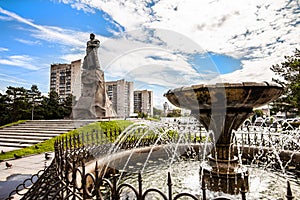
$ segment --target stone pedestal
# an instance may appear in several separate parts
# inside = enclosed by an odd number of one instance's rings
[[[211,191],[219,191],[230,194],[238,194],[244,185],[244,191],[249,191],[248,178],[248,171],[246,167],[238,164],[237,157],[232,160],[217,160],[209,156],[208,160],[200,165],[201,171],[201,176],[204,180],[206,184],[206,188]]]
[[[237,194],[240,192],[242,185],[244,186],[243,190],[247,192],[249,188],[248,181],[248,171],[246,167],[241,165],[238,161],[238,157],[234,156],[234,152],[233,145],[223,144],[216,144],[215,148],[213,149],[211,153],[208,157],[208,161],[205,161],[201,166],[201,175],[207,185],[206,186],[208,190],[215,191],[221,191],[225,193],[232,194]]]
[[[199,120],[207,130],[212,130],[214,133],[214,139],[216,143],[209,156],[208,157],[208,161],[204,162],[201,166],[201,170],[202,174],[200,174],[204,180],[206,184],[207,189],[213,191],[219,191],[230,194],[239,194],[242,185],[244,186],[244,190],[248,192],[248,171],[246,167],[240,165],[236,156],[234,156],[234,148],[231,140],[232,134],[232,129],[236,130],[240,126],[242,122],[250,116],[252,112],[252,108],[245,108],[241,109],[227,108],[224,113],[224,110],[216,110],[213,115],[211,109],[206,109],[200,110],[200,113],[193,113]],[[225,122],[220,126],[219,122],[221,121]]]

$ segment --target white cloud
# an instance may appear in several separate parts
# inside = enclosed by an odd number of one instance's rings
[[[5,74],[0,73],[0,90],[5,91],[6,91],[7,84],[8,82],[10,86],[14,85],[15,86],[21,86],[21,87],[25,85],[27,86],[31,86],[32,84],[32,82],[27,81],[27,80]]]
[[[13,19],[13,18],[5,16],[0,16],[0,20],[3,21],[12,21]]]
[[[19,22],[23,23],[32,27],[33,28],[33,34],[36,38],[45,40],[49,42],[53,42],[61,44],[73,46],[84,47],[85,45],[85,41],[83,41],[83,39],[85,37],[81,37],[83,33],[75,31],[67,30],[58,27],[46,26],[39,25],[32,22],[32,20],[24,18],[12,12],[5,10],[0,7],[0,13],[4,14]]]
[[[39,45],[42,43],[40,41],[34,40],[36,41],[22,39],[20,38],[16,38],[15,40],[24,44],[31,45]]]
[[[185,0],[179,1],[173,1],[165,0],[157,1],[155,5],[150,8],[146,6],[147,1],[140,2],[138,3],[134,0],[121,1],[117,0],[106,1],[92,0],[87,1],[83,0],[82,3],[87,3],[92,7],[101,9],[110,15],[116,22],[125,27],[127,31],[146,27],[171,30],[184,35],[199,45],[204,49],[215,53],[228,55],[241,60],[243,69],[224,76],[228,81],[231,76],[231,81],[237,81],[244,77],[253,81],[258,81],[269,79],[273,75],[268,68],[272,65],[283,60],[283,56],[291,54],[299,44],[299,23],[300,13],[298,12],[299,6],[296,1],[288,1],[284,0],[274,1],[270,0],[262,2],[258,0],[237,2],[228,0],[212,1]]]
[[[0,48],[0,52],[6,51],[10,50],[9,49],[1,47]]]
[[[210,74],[202,75],[192,67],[192,66],[189,62],[190,57],[196,53],[205,53],[199,46],[188,38],[182,35],[172,31],[157,29],[149,29],[145,30],[140,30],[129,32],[121,36],[104,41],[100,50],[100,62],[107,75],[111,77],[121,77],[128,80],[129,79],[136,81],[143,81],[152,84],[160,78],[161,83],[156,82],[155,84],[166,85],[165,81],[173,80],[171,85],[174,87],[176,85],[186,85],[189,83],[204,82],[211,79]],[[210,70],[213,72],[214,79],[217,72],[215,68]],[[167,77],[161,77],[161,75],[167,73]]]
[[[40,68],[32,64],[34,62],[32,58],[30,56],[26,55],[12,55],[14,56],[10,56],[4,59],[2,58],[0,58],[0,64],[6,65],[15,66],[31,70],[36,70]]]
[[[298,44],[297,37],[299,34],[295,27],[299,14],[295,12],[296,3],[291,2],[288,9],[285,1],[268,1],[262,2],[258,0],[245,2],[234,2],[225,0],[219,1],[200,1],[196,0],[176,1],[169,1],[165,0],[157,1],[155,5],[151,7],[147,6],[147,1],[137,3],[133,0],[124,1],[114,0],[109,1],[83,0],[81,1],[63,1],[63,3],[68,3],[76,9],[92,8],[101,9],[107,13],[119,24],[125,27],[126,31],[137,29],[142,30],[140,36],[134,35],[137,31],[129,31],[127,39],[131,46],[135,42],[140,44],[136,46],[146,48],[149,43],[172,51],[169,56],[181,53],[185,56],[195,49],[199,50],[199,47],[184,47],[186,40],[174,42],[175,41],[170,35],[156,34],[146,30],[145,27],[157,29],[166,29],[190,39],[191,43],[196,46],[198,45],[208,51],[231,56],[235,58],[241,59],[243,69],[237,71],[231,75],[226,75],[223,77],[232,77],[232,81],[236,81],[239,73],[246,73],[255,71],[256,75],[251,76],[252,72],[248,74],[249,79],[256,80],[261,80],[272,76],[269,70],[264,70],[274,63],[283,59],[283,55],[289,54],[295,49]],[[2,9],[1,12],[21,22],[28,24],[35,28],[34,36],[42,39],[61,44],[73,46],[75,50],[83,52],[85,45],[85,41],[81,38],[86,38],[86,33],[77,32],[56,27],[50,27],[37,25],[30,21]],[[125,65],[130,68],[130,66],[144,66],[144,61],[148,61],[146,53],[138,58],[137,56],[122,63],[123,67],[118,72],[118,67],[113,67],[116,74],[121,73]],[[116,38],[114,45],[108,46],[102,45],[106,52],[105,57],[110,53],[114,55],[118,52],[127,52],[125,43],[119,44]],[[62,59],[71,60],[77,56],[82,56],[83,53],[65,54]],[[170,66],[172,62],[176,65],[177,60],[169,61]],[[151,56],[154,52],[148,52]],[[107,38],[98,38],[102,40]],[[294,22],[294,26],[290,25]],[[100,60],[105,63],[106,61]]]
[[[80,2],[87,4],[92,7],[103,10],[103,11],[107,13],[119,24],[120,24],[127,29],[125,30],[134,30],[141,27],[145,22],[151,21],[153,17],[149,14],[151,14],[151,9],[146,7],[147,3],[147,1],[136,1],[130,0],[132,1],[122,0],[113,0],[109,1],[101,0],[83,0]]]
[[[66,4],[71,3],[74,1],[72,0],[51,0],[49,1],[56,2],[65,3]]]
[[[71,63],[71,62],[76,60],[81,59],[83,60],[85,55],[80,53],[76,54],[66,54],[61,56],[60,58],[66,62],[67,63]]]
[[[76,8],[78,10],[82,10],[87,13],[95,13],[95,10],[86,4],[81,3],[77,2],[76,2],[70,6],[73,8]]]
[[[61,54],[62,54],[61,59],[67,62],[69,62],[80,59],[83,59],[84,57],[86,42],[88,39],[88,34],[84,32],[70,30],[52,26],[46,26],[35,24],[32,20],[20,17],[20,16],[12,12],[5,10],[0,7],[0,13],[4,14],[17,21],[23,23],[32,27],[31,32],[33,37],[38,40],[25,40],[20,38],[16,38],[15,40],[28,45],[35,45],[40,44],[43,40],[51,43],[56,45],[59,44],[65,47],[64,49]],[[34,70],[38,68],[30,63],[34,62],[33,59],[26,55],[27,56],[19,57],[11,56],[11,57],[0,60],[0,63],[8,65],[12,65]],[[98,35],[97,38],[101,40],[105,40],[107,38]],[[5,51],[9,49],[4,48],[0,48],[0,51]]]

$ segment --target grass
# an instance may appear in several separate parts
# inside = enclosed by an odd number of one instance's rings
[[[160,119],[154,118],[149,118],[148,116],[147,120],[152,121],[160,121]]]
[[[87,133],[96,130],[103,130],[103,131],[120,129],[122,130],[126,128],[128,126],[132,124],[132,122],[127,120],[115,120],[117,121],[112,121],[96,122],[79,128],[60,135],[35,145],[20,149],[7,152],[3,153],[5,154],[0,154],[0,160],[5,160],[14,158],[14,154],[18,155],[19,156],[25,156],[37,154],[54,151],[54,142],[58,139],[66,136],[70,136],[81,133],[81,132],[85,132]]]
[[[19,121],[11,123],[1,126],[0,127],[1,128],[3,128],[16,125],[23,123],[29,120],[19,120]]]

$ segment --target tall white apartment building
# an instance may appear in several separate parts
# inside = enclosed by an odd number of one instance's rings
[[[134,112],[142,112],[148,114],[149,116],[153,116],[153,91],[145,90],[136,90],[138,91],[134,91]]]
[[[106,84],[106,89],[108,96],[112,103],[114,109],[118,117],[126,117],[130,116],[133,112],[133,90],[134,86],[133,82],[128,82],[123,79],[115,81],[107,81]]]
[[[69,64],[51,64],[50,75],[50,90],[53,90],[57,92],[61,99],[65,99],[68,96],[72,94],[74,96],[78,99],[81,93],[81,80],[80,82],[81,76],[81,59],[78,60],[74,61],[73,61]]]

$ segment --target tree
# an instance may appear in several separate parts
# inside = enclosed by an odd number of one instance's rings
[[[44,118],[47,119],[59,119],[63,118],[63,114],[62,107],[60,104],[60,99],[58,93],[53,90],[52,89],[49,93],[48,97],[43,97],[43,99],[41,103],[44,110]]]
[[[252,119],[252,122],[253,124],[258,117],[263,117],[263,111],[259,109],[257,109],[253,111],[254,113],[254,114],[251,119]]]
[[[41,93],[38,89],[37,85],[32,85],[31,89],[29,90],[28,91],[28,99],[31,106],[31,118],[33,121],[34,117],[34,112],[35,108],[39,106],[42,99]],[[35,118],[39,119],[42,117],[38,116],[35,116]]]
[[[162,116],[163,115],[163,111],[160,109],[153,107],[153,115],[156,116]]]
[[[13,87],[9,86],[7,89],[6,93],[7,95],[7,107],[11,117],[10,118],[10,122],[19,121],[17,120],[24,119],[30,119],[31,113],[31,107],[28,101],[28,90],[22,87]]]
[[[179,109],[173,109],[169,114],[168,112],[167,117],[181,117],[181,110]]]
[[[63,113],[62,113],[65,118],[69,118],[72,112],[72,111],[73,102],[75,102],[75,96],[74,96],[71,94],[65,98],[63,102],[62,107]]]
[[[20,120],[37,119],[61,119],[65,117],[69,117],[72,110],[72,102],[75,98],[71,95],[62,101],[59,96],[55,91],[49,91],[49,97],[42,96],[36,85],[32,85],[31,89],[26,89],[22,87],[15,87],[9,86],[6,91],[6,94],[0,94],[0,125],[2,125]]]
[[[10,114],[8,106],[9,104],[10,100],[6,94],[2,95],[0,92],[0,126],[8,123],[12,122],[11,119],[11,112]]]
[[[138,112],[138,118],[147,119],[148,118],[148,114],[147,114],[143,112]]]
[[[300,50],[296,49],[294,55],[290,56],[285,56],[285,61],[280,64],[272,65],[271,70],[276,73],[275,74],[281,76],[277,79],[273,79],[273,81],[280,84],[284,86],[284,93],[281,98],[280,98],[274,102],[273,107],[273,112],[279,112],[277,111],[295,113],[296,115],[300,115]]]

